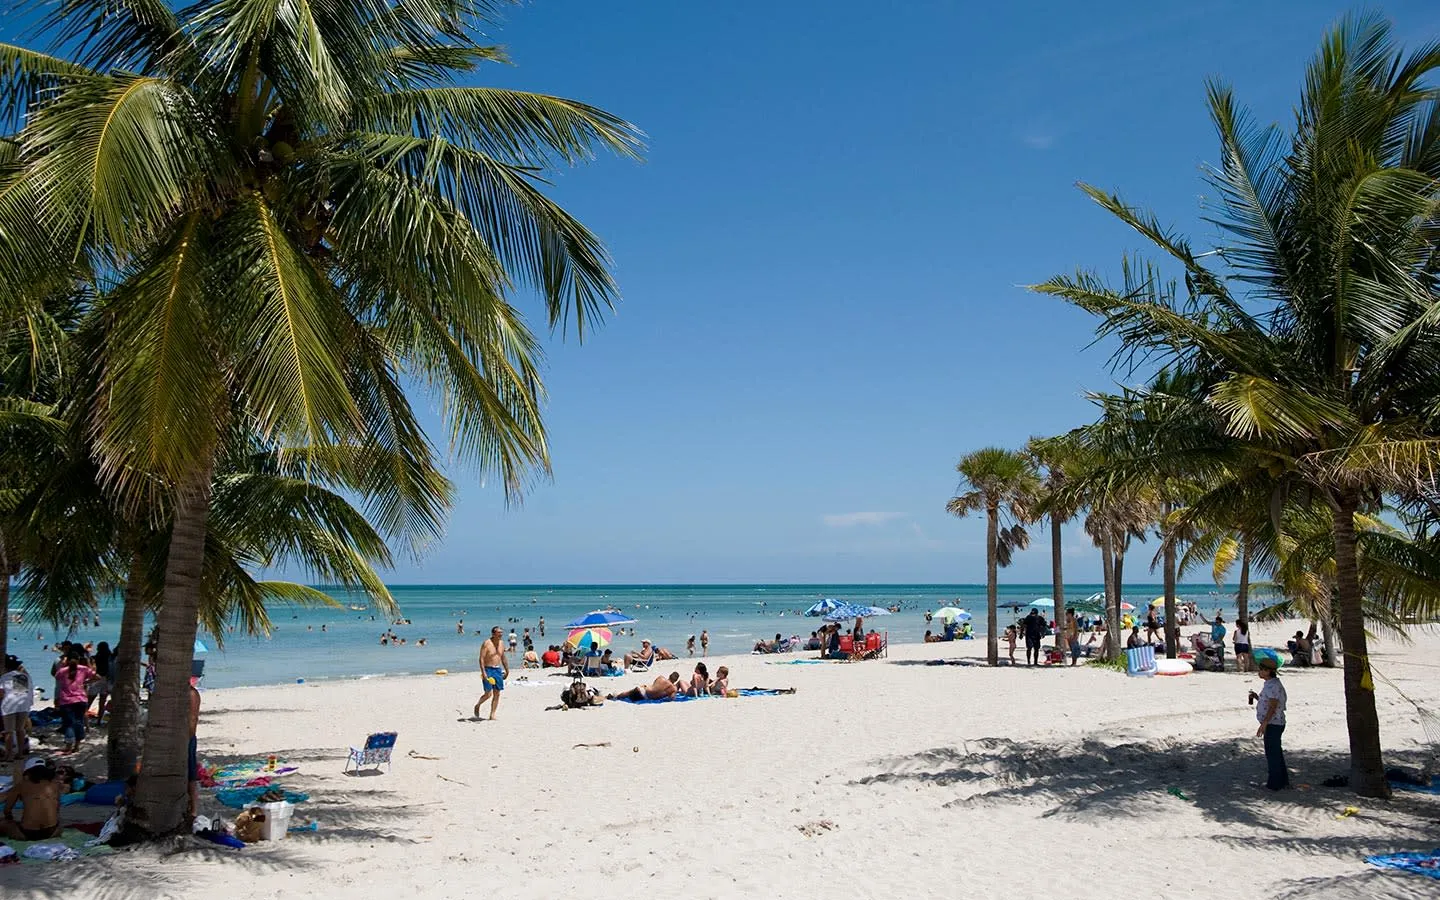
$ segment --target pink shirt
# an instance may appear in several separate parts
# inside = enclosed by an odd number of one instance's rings
[[[72,677],[68,664],[60,667],[55,676],[58,696],[56,701],[62,705],[74,703],[88,703],[88,698],[86,690],[86,679],[94,675],[94,671],[87,666],[81,665],[77,666]]]

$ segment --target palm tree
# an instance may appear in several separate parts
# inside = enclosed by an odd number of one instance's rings
[[[1032,465],[1043,470],[1040,492],[1036,500],[1033,512],[1046,518],[1050,525],[1052,576],[1052,593],[1057,631],[1063,633],[1066,621],[1063,567],[1063,525],[1079,514],[1080,509],[1072,492],[1066,490],[1068,480],[1067,469],[1076,467],[1077,449],[1062,436],[1058,438],[1032,438],[1026,445],[1025,452],[1032,461]]]
[[[1015,552],[1028,547],[1028,535],[1024,527],[1040,490],[1040,480],[1025,454],[1001,448],[991,447],[975,451],[962,458],[956,466],[962,478],[955,495],[947,504],[947,511],[961,518],[982,510],[986,514],[987,618],[987,656],[990,666],[998,665],[998,568],[1009,566]]]
[[[467,0],[411,0],[400,5],[341,3],[278,19],[267,0],[202,0],[179,16],[160,0],[59,4],[43,29],[75,59],[0,46],[0,112],[24,111],[19,172],[0,191],[0,298],[65,281],[102,288],[85,325],[97,333],[99,376],[88,414],[101,483],[128,517],[163,507],[170,526],[158,629],[159,649],[141,779],[128,819],[143,834],[184,831],[188,677],[201,602],[214,486],[227,433],[240,421],[277,446],[335,447],[369,459],[371,513],[386,532],[436,505],[431,446],[414,415],[402,383],[430,391],[444,412],[454,455],[480,472],[494,472],[512,498],[550,461],[540,411],[539,346],[508,297],[519,286],[539,292],[552,328],[573,320],[582,337],[615,295],[605,252],[596,238],[539,187],[546,169],[589,160],[598,148],[635,156],[641,135],[628,123],[584,103],[526,92],[455,86],[455,78],[504,55],[474,39],[477,6]]]
[[[1225,85],[1210,84],[1208,106],[1222,145],[1222,163],[1208,177],[1219,198],[1212,215],[1227,239],[1214,256],[1222,271],[1150,216],[1088,186],[1090,195],[1181,267],[1190,293],[1184,302],[1125,293],[1084,272],[1038,286],[1101,316],[1100,333],[1119,338],[1130,360],[1179,360],[1218,374],[1205,399],[1225,421],[1227,434],[1278,461],[1288,490],[1304,492],[1325,506],[1330,517],[1351,761],[1350,786],[1362,796],[1388,796],[1369,658],[1355,518],[1378,507],[1382,496],[1424,492],[1440,455],[1440,430],[1435,397],[1440,395],[1440,310],[1434,287],[1440,259],[1432,250],[1440,147],[1434,92],[1425,88],[1440,65],[1440,47],[1429,45],[1408,57],[1397,47],[1387,23],[1376,17],[1352,17],[1331,30],[1308,70],[1293,133],[1255,127]]]

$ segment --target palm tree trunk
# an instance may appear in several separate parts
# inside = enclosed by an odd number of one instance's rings
[[[1123,600],[1123,573],[1126,549],[1129,538],[1121,542],[1111,542],[1114,549],[1114,561],[1112,567],[1112,576],[1114,595],[1110,610],[1111,621],[1110,627],[1115,636],[1115,645],[1118,652],[1123,646],[1123,628],[1121,624],[1122,612],[1120,607]]]
[[[140,553],[135,553],[125,587],[119,637],[113,667],[114,682],[111,691],[109,708],[110,712],[107,742],[107,777],[111,780],[123,779],[135,772],[141,749],[140,708],[141,665],[145,609],[141,586],[143,574]]]
[[[1165,650],[1167,658],[1173,659],[1177,658],[1179,646],[1177,601],[1176,596],[1177,566],[1177,554],[1173,543],[1167,539],[1163,552],[1163,584],[1165,624],[1164,630],[1165,638]]]
[[[1333,514],[1333,530],[1336,568],[1336,592],[1339,605],[1340,637],[1344,644],[1344,689],[1351,761],[1349,786],[1360,796],[1388,798],[1391,792],[1385,778],[1374,689],[1369,669],[1368,651],[1356,552],[1357,543],[1353,520],[1359,501],[1352,492],[1344,491],[1337,496]]]
[[[1101,543],[1103,582],[1105,605],[1106,636],[1102,652],[1105,659],[1113,658],[1118,649],[1118,643],[1112,627],[1111,606],[1114,595],[1114,557],[1112,551],[1112,538],[1107,534]]]
[[[1061,639],[1066,630],[1066,614],[1062,565],[1062,524],[1057,515],[1050,515],[1052,551],[1052,596],[1055,606],[1056,644],[1057,648],[1061,648],[1063,643]],[[1069,648],[1063,648],[1066,652]]]
[[[9,604],[11,583],[11,578],[8,568],[3,567],[3,558],[0,558],[0,662],[8,655]]]
[[[162,605],[156,619],[158,648],[154,690],[151,696],[144,745],[144,761],[135,797],[126,818],[126,827],[138,836],[157,837],[189,831],[187,758],[188,754],[191,670],[198,619],[204,551],[208,521],[211,473],[205,470],[176,505],[169,545]]]
[[[1328,615],[1321,623],[1324,642],[1323,665],[1329,668],[1334,668],[1336,664],[1336,640],[1331,619]]]
[[[1243,534],[1241,540],[1241,564],[1237,594],[1237,619],[1245,620],[1248,628],[1249,620],[1250,554],[1248,541]]]
[[[994,666],[998,665],[998,564],[997,557],[998,535],[998,507],[993,504],[987,507],[987,551],[986,555],[987,575],[987,657],[989,665]]]
[[[15,573],[11,566],[7,549],[4,540],[0,537],[0,663],[8,654],[8,636],[10,617],[10,601],[11,579]]]

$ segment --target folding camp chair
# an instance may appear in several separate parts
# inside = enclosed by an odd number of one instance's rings
[[[377,768],[383,763],[390,771],[392,754],[397,737],[396,731],[370,734],[366,740],[363,748],[349,748],[349,754],[344,771],[348,772],[353,763],[356,772],[363,768]]]

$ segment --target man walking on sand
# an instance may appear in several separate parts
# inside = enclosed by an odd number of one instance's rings
[[[1023,622],[1023,626],[1026,649],[1027,666],[1034,666],[1040,664],[1041,648],[1041,641],[1047,629],[1046,622],[1040,616],[1037,609],[1032,608]]]
[[[504,688],[504,682],[509,673],[501,627],[495,625],[492,629],[489,639],[482,643],[479,658],[479,664],[485,689],[474,708],[474,718],[481,719],[480,710],[487,697],[491,699],[489,720],[495,719],[501,692]]]

